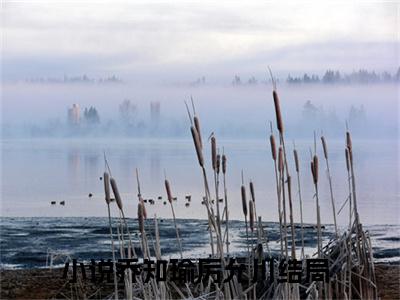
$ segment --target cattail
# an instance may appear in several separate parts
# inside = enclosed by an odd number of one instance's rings
[[[110,181],[111,185],[115,200],[116,200],[117,206],[118,206],[121,211],[122,209],[122,202],[118,189],[116,182],[114,179],[115,178],[110,178]]]
[[[202,142],[201,133],[199,120],[197,116],[194,116],[194,122],[195,128],[198,133],[199,143],[200,148],[202,149]]]
[[[347,131],[346,134],[346,143],[347,147],[349,150],[349,152],[352,152],[352,143],[351,136],[349,131]]]
[[[252,200],[253,201],[255,202],[255,197],[254,186],[252,181],[251,180],[249,185],[250,187],[250,192]]]
[[[350,171],[350,163],[349,158],[350,160],[349,156],[349,152],[348,148],[345,149],[346,165],[347,171]]]
[[[276,161],[276,148],[275,139],[273,135],[271,133],[270,137],[271,151],[273,160]]]
[[[172,195],[169,182],[168,180],[165,180],[165,186],[167,194],[167,195],[168,200],[171,204],[173,199]]]
[[[143,211],[143,215],[144,219],[147,219],[147,213],[146,206],[145,206],[143,198],[140,196],[139,199],[139,201],[142,205]]]
[[[200,136],[197,130],[192,126],[191,127],[191,131],[197,155],[200,166],[203,167],[204,165],[204,161],[202,152],[202,148],[200,138]]]
[[[310,164],[311,166],[311,171],[314,183],[315,183],[315,179],[314,181],[315,178],[315,174],[314,176],[315,173],[314,164],[312,160]]]
[[[324,136],[321,136],[321,138],[323,149],[325,159],[328,159],[328,155],[327,146]]]
[[[241,187],[242,204],[242,206],[243,212],[246,218],[247,215],[247,209],[246,196],[246,192],[245,187],[243,184]]]
[[[284,166],[283,157],[283,151],[282,147],[279,147],[278,156],[278,168],[279,172],[283,173]]]
[[[223,154],[222,157],[222,170],[223,174],[226,174],[226,166],[227,160],[225,154]]]
[[[353,161],[352,149],[347,148],[348,150],[348,154],[350,166],[352,165]]]
[[[139,229],[142,234],[144,231],[144,219],[143,208],[143,204],[139,202],[138,205],[138,209],[137,211],[138,215],[138,219]]]
[[[211,139],[211,146],[212,162],[212,167],[214,171],[216,170],[217,166],[217,155],[216,140],[214,136],[212,136]]]
[[[273,97],[275,108],[276,118],[278,131],[282,134],[283,132],[283,122],[281,114],[280,106],[279,102],[279,98],[277,93],[274,89],[273,93]]]
[[[254,230],[254,202],[251,200],[249,200],[249,218],[250,228],[253,233]]]
[[[288,195],[291,195],[291,176],[289,176],[291,175],[287,176],[287,181],[288,191]]]
[[[316,184],[318,181],[318,157],[315,155],[314,154],[313,161],[313,165],[314,171],[313,175],[314,183]]]
[[[218,175],[220,172],[221,157],[220,154],[217,154],[217,167],[216,165],[217,169],[216,171]]]
[[[293,152],[294,153],[295,167],[297,174],[299,171],[299,163],[298,154],[296,149],[294,149]]]
[[[104,185],[105,195],[105,199],[107,203],[108,204],[109,204],[111,200],[110,193],[110,187],[109,174],[106,172],[105,171],[103,177]]]

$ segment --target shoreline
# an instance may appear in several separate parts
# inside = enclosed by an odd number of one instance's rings
[[[70,285],[67,280],[62,278],[63,269],[57,268],[52,269],[27,269],[5,270],[0,270],[1,283],[0,288],[0,299],[61,299],[66,298],[65,292],[70,290]],[[382,300],[387,299],[400,299],[400,265],[395,265],[388,263],[379,263],[375,265],[378,293]],[[83,286],[83,290],[89,295],[98,292],[97,297],[105,297],[113,292],[113,285],[103,285],[101,286],[93,284],[88,280]]]

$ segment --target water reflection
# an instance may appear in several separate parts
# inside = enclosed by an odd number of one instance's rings
[[[3,174],[7,174],[2,187],[2,201],[3,211],[15,216],[56,215],[93,215],[104,216],[103,184],[99,179],[104,170],[103,151],[105,151],[111,168],[112,174],[117,180],[120,191],[127,204],[127,209],[131,216],[136,216],[136,196],[137,192],[135,169],[139,169],[142,191],[145,198],[157,199],[159,195],[165,196],[163,181],[165,168],[175,197],[177,197],[176,210],[178,217],[205,218],[205,210],[200,203],[204,192],[203,184],[192,142],[188,140],[142,140],[117,139],[108,141],[100,140],[83,140],[11,141],[3,145]],[[356,179],[360,213],[363,222],[372,223],[399,223],[400,210],[398,189],[399,181],[396,162],[398,153],[396,141],[358,141],[354,140]],[[218,141],[224,146],[228,159],[227,185],[232,218],[241,219],[240,200],[241,170],[244,169],[246,185],[250,179],[255,183],[257,197],[257,212],[265,220],[275,220],[277,207],[274,172],[267,141],[259,140],[234,141]],[[330,162],[336,206],[340,207],[348,195],[343,146],[343,140],[329,140]],[[305,221],[315,222],[315,202],[311,176],[309,170],[309,148],[313,141],[300,140],[295,143],[299,152],[301,167],[301,179]],[[321,216],[328,224],[332,218],[330,204],[329,186],[325,176],[324,165],[321,162]],[[164,208],[161,201],[156,201],[155,205],[149,208],[149,214],[164,215],[170,217]],[[66,200],[66,207],[62,210],[57,211],[48,204],[56,198]],[[209,148],[205,146],[205,157],[208,175],[211,180]],[[190,207],[185,207],[185,194],[193,195]],[[297,195],[294,195],[295,218],[298,217]],[[344,222],[347,214],[343,213],[338,219]],[[289,164],[293,166],[293,160],[289,156]],[[93,198],[88,199],[88,193],[93,193]],[[297,192],[297,182],[293,190]],[[214,190],[212,180],[210,189]]]

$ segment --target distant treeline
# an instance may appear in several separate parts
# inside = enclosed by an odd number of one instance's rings
[[[350,73],[342,73],[338,70],[327,69],[322,76],[316,74],[311,74],[305,73],[299,76],[294,76],[290,74],[283,80],[276,77],[276,82],[285,81],[289,84],[363,84],[386,83],[400,83],[400,67],[393,73],[386,71],[380,73],[373,70],[369,71],[365,69],[361,69]],[[25,82],[34,83],[107,83],[123,83],[124,81],[115,75],[103,78],[91,78],[84,74],[85,75],[71,76],[64,75],[64,78],[48,77],[39,77],[26,79]],[[270,84],[272,80],[259,80],[254,76],[244,79],[239,75],[235,75],[231,83],[234,86],[249,86],[261,84]],[[204,86],[208,84],[205,76],[202,76],[193,81],[188,84],[194,86]]]
[[[291,84],[304,83],[322,83],[327,84],[344,83],[349,84],[354,83],[367,84],[371,83],[392,82],[400,82],[400,66],[396,73],[392,74],[386,71],[379,73],[362,69],[352,72],[348,74],[344,73],[341,73],[337,70],[327,70],[324,75],[320,79],[315,73],[310,75],[306,73],[300,77],[293,77],[289,74],[287,79],[287,83]]]
[[[70,77],[66,75],[65,74],[63,78],[49,77],[39,77],[26,79],[25,81],[31,83],[101,83],[120,83],[124,82],[121,79],[114,75],[108,77],[102,78],[91,78],[89,77],[85,74],[82,75],[76,76],[72,76]]]
[[[362,69],[348,73],[342,73],[337,70],[327,70],[322,77],[316,74],[311,74],[305,73],[301,76],[292,76],[290,73],[286,79],[287,84],[361,84],[386,83],[400,83],[400,66],[396,72],[392,74],[386,71],[379,73]],[[247,79],[243,80],[239,75],[235,75],[231,83],[233,86],[250,85],[257,85],[258,83],[265,84],[270,84],[270,80],[259,81],[253,76]],[[205,77],[202,81],[197,80],[195,84],[205,84]],[[277,81],[281,81],[278,78]]]

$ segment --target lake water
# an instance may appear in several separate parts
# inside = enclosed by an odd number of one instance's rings
[[[108,224],[108,218],[84,217],[62,218],[39,218],[0,218],[0,226],[2,233],[0,239],[1,246],[0,267],[8,269],[19,268],[45,267],[48,254],[59,255],[58,259],[54,261],[54,266],[63,266],[63,260],[67,257],[76,258],[79,262],[112,258],[110,238]],[[400,264],[400,225],[372,225],[363,227],[369,232],[373,249],[374,261],[395,264]],[[179,229],[184,257],[193,259],[209,257],[210,249],[207,222],[203,220],[187,219],[178,219],[177,224]],[[173,220],[158,218],[161,251],[164,259],[173,257],[179,259],[179,252]],[[230,245],[230,254],[243,257],[247,250],[245,225],[243,221],[231,221],[229,225]],[[263,244],[265,252],[277,257],[280,251],[279,223],[264,222],[263,226],[268,242],[268,248]],[[317,234],[315,228],[306,227],[304,235],[305,254],[311,256],[316,253]],[[140,241],[137,219],[128,219],[129,226],[135,251],[141,258]],[[324,246],[334,235],[334,226],[329,225],[322,229],[322,239]],[[149,241],[154,240],[154,219],[147,219],[145,226]],[[301,245],[301,237],[300,230],[296,229],[296,246]],[[113,219],[114,230],[119,223],[119,219]],[[297,247],[298,256],[301,248]]]
[[[177,218],[201,219],[206,217],[206,210],[201,204],[201,199],[204,192],[203,183],[192,141],[188,139],[116,139],[16,139],[2,140],[2,164],[1,215],[11,217],[53,217],[94,216],[103,217],[107,215],[103,192],[103,183],[100,179],[104,171],[103,150],[106,153],[113,176],[117,181],[123,200],[127,216],[136,217],[137,201],[137,192],[135,169],[139,170],[142,193],[145,199],[155,199],[155,205],[147,205],[148,214],[167,218],[171,218],[171,210],[162,203],[166,198],[164,187],[164,169],[170,182],[173,195],[179,199],[175,203]],[[399,152],[396,140],[361,140],[353,139],[358,204],[361,221],[366,224],[399,224],[400,204],[398,159]],[[257,213],[266,221],[277,221],[277,207],[275,178],[268,140],[243,140],[218,140],[218,147],[224,147],[228,159],[227,184],[231,219],[242,219],[240,193],[242,168],[247,186],[250,179],[254,182],[256,194]],[[345,202],[348,192],[344,153],[344,140],[328,140],[332,177],[337,210]],[[301,163],[301,180],[305,222],[315,223],[315,200],[309,166],[310,155],[308,150],[314,146],[312,140],[297,140],[296,144],[299,152]],[[324,174],[325,167],[319,143],[318,150],[320,157],[320,198],[322,219],[323,223],[332,223],[332,218],[328,182]],[[293,180],[293,193],[295,213],[295,222],[299,220],[299,207],[297,195],[297,181]],[[213,178],[210,170],[209,145],[205,154],[211,190],[214,191]],[[339,224],[347,224],[348,210],[346,205],[338,218]],[[288,141],[289,164],[293,166],[291,141]],[[185,195],[191,195],[192,199],[189,207],[185,206]],[[65,201],[65,206],[58,205],[60,201]],[[57,205],[51,205],[50,201],[56,201]],[[113,214],[118,215],[116,210],[113,206]],[[160,195],[164,200],[157,200]],[[89,192],[94,195],[88,198]]]

